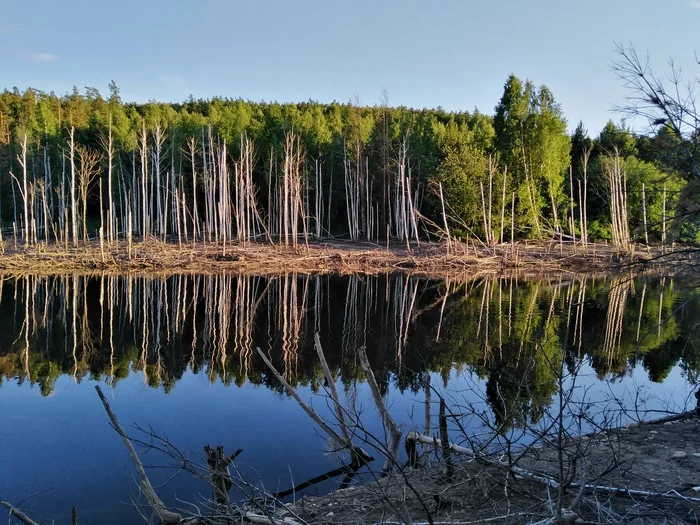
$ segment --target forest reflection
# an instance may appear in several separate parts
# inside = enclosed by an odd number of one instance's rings
[[[424,372],[439,372],[446,382],[454,369],[471,371],[486,381],[486,395],[496,415],[517,413],[536,421],[558,388],[552,365],[565,357],[571,367],[585,358],[600,377],[622,377],[636,366],[643,366],[652,381],[662,381],[677,364],[689,381],[696,382],[700,373],[700,351],[693,341],[700,310],[695,283],[664,278],[568,278],[520,280],[494,277],[471,280],[430,280],[402,274],[376,276],[360,275],[345,276],[288,274],[275,277],[220,275],[174,275],[167,277],[112,276],[10,277],[0,278],[0,384],[7,381],[36,385],[48,397],[61,374],[71,376],[77,383],[88,377],[115,386],[131,373],[142,372],[145,384],[169,392],[186,373],[204,374],[212,381],[241,385],[247,381],[282,390],[253,349],[259,346],[291,383],[321,389],[324,379],[313,344],[313,333],[319,332],[330,368],[345,386],[364,378],[355,350],[364,345],[381,388],[420,390]]]

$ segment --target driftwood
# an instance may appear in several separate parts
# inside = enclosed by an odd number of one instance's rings
[[[578,522],[579,518],[578,514],[566,509],[563,509],[558,516],[554,516],[530,524],[533,525],[572,525]]]
[[[160,522],[166,524],[173,524],[180,523],[182,516],[167,509],[163,502],[157,495],[148,477],[137,453],[131,441],[119,423],[99,385],[96,385],[95,388],[115,430],[121,436],[134,464],[140,479],[140,488]]]
[[[291,488],[278,492],[273,496],[277,499],[281,499],[294,494],[302,490],[341,475],[344,475],[344,478],[340,485],[339,490],[342,490],[347,487],[363,464],[349,464],[337,468],[298,484]]]
[[[256,347],[256,351],[273,374],[284,387],[288,394],[294,398],[300,406],[319,427],[335,441],[347,448],[350,452],[359,456],[367,463],[375,459],[360,447],[342,437],[325,423],[322,417],[302,400],[296,391],[276,369],[259,347]]]
[[[4,500],[0,500],[0,505],[4,506],[9,510],[11,515],[15,517],[19,520],[26,525],[40,525],[30,518],[20,510],[14,506]]]
[[[329,367],[327,363],[318,332],[314,333],[314,345],[321,364],[326,381],[328,385],[328,390],[333,401],[341,431],[346,441],[350,442],[351,438],[345,419],[344,414],[335,386],[335,381],[332,375]],[[353,463],[357,462],[361,462],[361,458],[356,458],[353,454]]]
[[[518,517],[522,517],[530,515],[530,513],[524,512],[512,513],[505,515],[486,518],[468,521],[441,521],[421,522],[411,522],[415,525],[476,525],[511,519]],[[379,522],[376,522],[372,525],[405,525],[404,522],[388,521],[383,521]]]
[[[427,445],[437,446],[439,448],[443,448],[442,440],[433,438],[433,437],[418,433],[414,431],[412,431],[407,434],[406,440]],[[447,445],[451,452],[468,455],[476,457],[475,453],[472,449],[460,446],[450,442]]]
[[[302,523],[293,519],[288,517],[280,518],[275,518],[257,514],[250,512],[246,512],[244,515],[245,520],[249,522],[254,524],[275,525],[302,525]]]
[[[660,492],[590,484],[584,484],[573,482],[567,485],[571,488],[577,488],[588,491],[635,497],[647,497],[671,499],[696,503],[700,503],[700,497],[685,496],[674,490]],[[448,447],[453,452],[464,454],[492,465],[508,469],[514,477],[546,485],[551,488],[559,488],[560,484],[555,478],[547,475],[533,472],[513,465],[509,466],[499,461],[482,454],[477,454],[472,450],[449,442]],[[405,440],[435,446],[442,448],[442,441],[411,431]]]

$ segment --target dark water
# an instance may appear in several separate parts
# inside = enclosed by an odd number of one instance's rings
[[[110,426],[93,386],[100,383],[124,427],[149,425],[194,458],[201,457],[204,444],[223,444],[227,450],[245,449],[239,460],[247,475],[275,493],[337,466],[337,459],[324,452],[326,441],[292,398],[288,397],[253,349],[259,346],[306,400],[330,421],[334,418],[325,394],[323,375],[312,339],[317,331],[344,403],[359,412],[368,431],[383,435],[355,349],[365,345],[373,370],[393,415],[405,430],[425,427],[424,377],[429,376],[432,387],[452,399],[483,411],[490,420],[513,428],[542,418],[557,391],[557,377],[551,363],[564,362],[567,369],[579,368],[578,384],[593,401],[617,397],[630,406],[641,397],[649,408],[680,409],[688,403],[700,375],[700,345],[696,344],[700,311],[696,282],[667,279],[589,279],[433,281],[399,275],[388,277],[287,275],[272,279],[253,276],[174,276],[166,278],[90,277],[32,277],[1,280],[0,306],[0,498],[22,506],[38,521],[54,517],[57,523],[69,522],[71,506],[77,503],[83,523],[126,523],[140,520],[132,502],[137,492],[131,465],[121,440]],[[169,504],[182,500],[194,502],[211,496],[205,484],[163,468],[151,471],[154,483],[168,483],[157,490]],[[143,457],[146,465],[166,466],[164,458],[150,452]],[[314,493],[337,489],[337,481],[328,481],[309,490]]]

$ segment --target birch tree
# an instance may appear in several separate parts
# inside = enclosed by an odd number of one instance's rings
[[[76,148],[78,164],[78,180],[80,199],[81,202],[83,237],[86,244],[88,240],[87,218],[88,214],[87,202],[89,191],[99,173],[99,165],[102,159],[98,151],[79,144]]]

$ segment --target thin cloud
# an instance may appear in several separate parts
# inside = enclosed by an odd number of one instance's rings
[[[24,29],[20,27],[2,27],[4,28],[0,28],[0,35],[11,35],[16,33],[20,33],[24,31]]]
[[[31,53],[26,56],[31,60],[34,61],[52,61],[57,60],[58,57],[56,55],[48,53]]]
[[[693,9],[700,9],[700,0],[694,0],[689,2],[689,7]]]

